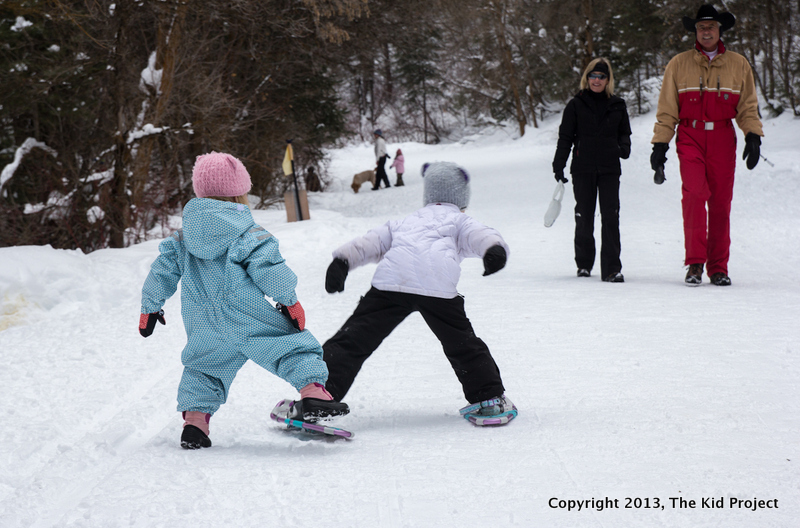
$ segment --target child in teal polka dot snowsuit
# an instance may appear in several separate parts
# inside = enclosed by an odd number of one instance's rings
[[[227,399],[230,386],[238,371],[249,359],[285,380],[300,391],[304,404],[332,401],[324,387],[328,374],[321,346],[312,334],[304,329],[305,315],[295,293],[297,279],[280,254],[278,240],[262,227],[255,224],[245,199],[251,186],[249,174],[239,160],[227,154],[212,153],[198,158],[193,173],[193,185],[198,198],[190,200],[183,210],[183,228],[160,243],[160,251],[143,286],[140,331],[145,338],[151,334],[156,322],[165,323],[162,306],[174,294],[181,280],[181,310],[188,341],[182,353],[183,373],[178,392],[178,411],[183,412],[185,421],[181,444],[185,448],[210,447],[208,424],[211,417]],[[347,405],[331,402],[345,407],[329,414],[345,414]],[[265,294],[279,304],[275,308],[265,299]]]

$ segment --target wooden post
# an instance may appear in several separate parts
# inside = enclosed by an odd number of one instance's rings
[[[286,176],[292,176],[293,180],[293,190],[284,194],[284,200],[287,213],[287,222],[301,221],[305,219],[310,219],[308,207],[307,194],[305,190],[300,190],[298,184],[294,164],[294,158],[292,146],[292,140],[287,140],[287,147],[285,156],[282,167]]]
[[[310,216],[306,190],[300,190],[296,192],[288,192],[284,194],[284,199],[287,216],[287,222],[292,222],[310,219]],[[298,215],[298,203],[300,215]]]

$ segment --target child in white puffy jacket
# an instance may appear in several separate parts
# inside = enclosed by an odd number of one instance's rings
[[[463,387],[464,395],[470,404],[461,411],[465,418],[478,425],[503,425],[516,416],[517,410],[506,397],[499,370],[486,344],[476,336],[464,309],[464,301],[457,291],[461,260],[470,257],[483,258],[485,275],[497,272],[505,266],[509,248],[500,233],[463,213],[469,202],[469,174],[455,163],[438,162],[423,165],[424,195],[422,208],[401,220],[391,221],[336,249],[326,275],[326,290],[330,293],[341,292],[349,270],[370,263],[378,263],[372,282],[372,287],[362,298],[355,311],[338,332],[322,346],[329,372],[326,388],[338,402],[345,396],[364,362],[390,333],[411,313],[418,311],[442,344],[445,354]]]

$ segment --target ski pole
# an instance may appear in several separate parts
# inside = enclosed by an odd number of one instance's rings
[[[772,167],[775,167],[775,165],[766,158],[763,154],[759,154],[761,159],[762,159],[768,164]]]

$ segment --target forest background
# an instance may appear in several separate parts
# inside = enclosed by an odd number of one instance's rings
[[[507,127],[518,137],[548,115],[556,114],[577,90],[582,69],[595,57],[607,57],[613,65],[618,94],[626,99],[631,115],[649,112],[646,91],[658,90],[664,66],[674,54],[691,48],[694,38],[682,25],[682,16],[694,17],[701,2],[680,0],[127,0],[0,0],[0,247],[33,244],[90,251],[106,247],[124,247],[162,234],[169,217],[192,197],[191,170],[196,156],[214,150],[232,153],[244,162],[254,180],[252,194],[262,208],[280,201],[289,184],[281,168],[287,140],[293,140],[297,172],[303,177],[311,167],[326,181],[326,151],[349,142],[371,140],[373,129],[383,128],[390,141],[449,142],[489,126]],[[721,36],[728,48],[746,56],[755,70],[762,113],[772,116],[787,112],[800,115],[800,0],[716,1],[715,8],[735,14],[736,26]]]

